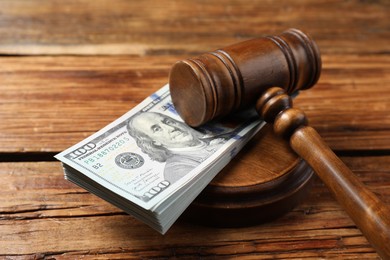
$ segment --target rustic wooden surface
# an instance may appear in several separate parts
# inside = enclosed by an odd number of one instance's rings
[[[53,160],[52,155],[83,139],[124,113],[167,82],[170,66],[177,60],[195,55],[253,37],[279,33],[287,28],[296,27],[310,34],[318,44],[323,55],[323,72],[317,86],[301,94],[294,103],[306,112],[312,125],[360,179],[386,203],[390,205],[390,23],[388,17],[390,6],[388,1],[224,1],[92,1],[81,0],[61,1],[34,1],[5,0],[0,2],[0,174],[0,257],[10,259],[47,258],[107,258],[140,259],[192,258],[203,259],[225,258],[256,259],[299,259],[306,258],[378,259],[377,254],[319,180],[315,181],[312,191],[305,201],[285,216],[268,224],[248,228],[230,229],[201,227],[179,220],[164,237],[114,207],[64,180],[60,163]]]

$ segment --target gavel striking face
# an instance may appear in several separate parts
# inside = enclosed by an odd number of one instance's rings
[[[278,36],[273,36],[255,39],[236,44],[216,51],[204,54],[196,58],[179,61],[172,67],[169,82],[172,99],[176,109],[186,123],[195,127],[203,124],[213,119],[227,115],[234,111],[253,105],[265,90],[272,86],[278,86],[284,88],[288,94],[297,90],[310,88],[317,82],[321,71],[321,60],[317,46],[308,36],[296,29],[291,29]]]
[[[225,116],[237,110],[250,106],[255,106],[259,114],[265,121],[274,125],[274,131],[288,140],[293,150],[309,164],[314,171],[327,186],[352,219],[383,259],[390,259],[390,208],[377,198],[375,194],[366,188],[360,181],[331,150],[312,127],[308,126],[306,116],[301,110],[293,108],[291,98],[287,95],[297,90],[307,89],[313,86],[319,78],[321,70],[321,63],[320,54],[316,45],[308,36],[296,29],[291,29],[278,36],[272,36],[246,41],[212,52],[204,54],[198,57],[177,62],[172,68],[169,81],[172,100],[177,112],[188,125],[196,127],[216,118]]]

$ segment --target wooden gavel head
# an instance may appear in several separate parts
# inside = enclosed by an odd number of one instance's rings
[[[178,113],[188,125],[196,127],[214,119],[221,117],[243,108],[253,105],[265,90],[272,86],[278,86],[284,88],[288,93],[312,87],[318,80],[321,70],[321,60],[318,48],[314,41],[304,33],[296,29],[290,29],[277,36],[271,36],[249,40],[201,55],[195,58],[179,61],[172,67],[169,80],[170,90],[173,103]]]

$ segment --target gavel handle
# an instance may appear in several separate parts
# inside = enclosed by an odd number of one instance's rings
[[[306,126],[297,130],[290,138],[290,144],[294,151],[307,162],[331,191],[338,201],[344,208],[348,214],[367,239],[384,259],[390,259],[390,212],[388,208],[374,193],[367,189],[364,185],[351,171],[332,151],[325,143],[316,131],[312,127]]]
[[[260,114],[266,121],[274,123],[274,129],[277,134],[289,138],[292,149],[311,166],[314,171],[326,185],[354,222],[383,259],[390,259],[390,210],[388,206],[378,199],[376,195],[365,187],[364,185],[338,157],[333,152],[314,129],[307,125],[306,117],[302,111],[292,108],[292,100],[279,88],[271,88],[260,99],[257,104],[257,109]]]

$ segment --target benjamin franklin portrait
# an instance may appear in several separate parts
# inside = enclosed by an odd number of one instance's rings
[[[226,142],[226,138],[209,138],[199,131],[197,131],[183,123],[163,114],[154,112],[140,112],[130,118],[127,124],[127,129],[129,133],[135,140],[144,153],[148,154],[151,159],[161,162],[165,162],[164,178],[171,183],[173,183],[181,178],[209,157]]]

